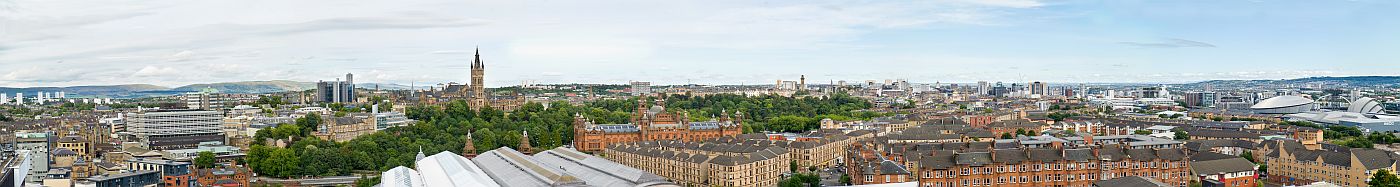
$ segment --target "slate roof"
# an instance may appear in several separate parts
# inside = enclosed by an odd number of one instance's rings
[[[1098,181],[1093,183],[1093,186],[1098,187],[1154,187],[1152,186],[1161,187],[1170,187],[1167,184],[1151,179],[1138,176],[1129,176],[1125,177],[1122,177],[1105,180]]]
[[[1190,162],[1191,169],[1194,173],[1203,175],[1216,174],[1231,173],[1249,171],[1255,171],[1255,165],[1244,158],[1238,157],[1232,158],[1201,161],[1194,161]]]

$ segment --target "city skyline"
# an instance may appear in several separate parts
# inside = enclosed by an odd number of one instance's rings
[[[1178,83],[1220,79],[1280,79],[1319,76],[1395,75],[1400,67],[1391,61],[1400,55],[1386,52],[1400,48],[1400,24],[1390,20],[1398,3],[1385,1],[1181,2],[1102,2],[1014,0],[978,1],[949,0],[904,2],[779,2],[735,1],[726,3],[605,1],[601,2],[485,2],[447,1],[346,3],[331,1],[266,2],[218,1],[196,2],[162,1],[135,1],[95,7],[81,2],[0,1],[0,87],[24,87],[143,84],[172,87],[200,83],[270,80],[327,81],[354,72],[357,82],[402,84],[467,83],[473,48],[481,47],[488,87],[510,86],[528,80],[540,83],[593,83],[624,84],[628,81],[649,81],[659,85],[687,84],[771,84],[775,79],[794,80],[805,74],[812,84],[825,84],[829,80],[861,81],[905,78],[912,82],[1019,82]]]

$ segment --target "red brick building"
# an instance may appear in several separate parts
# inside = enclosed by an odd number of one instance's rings
[[[678,140],[686,142],[730,136],[735,136],[742,133],[743,113],[735,112],[732,117],[729,113],[722,114],[715,119],[702,122],[691,122],[687,112],[678,114],[667,112],[664,107],[664,99],[658,98],[655,105],[648,108],[645,99],[638,99],[637,107],[629,124],[596,124],[577,114],[574,122],[575,132],[573,147],[577,150],[585,152],[595,152],[603,150],[606,146],[611,144],[644,141],[671,140]]]

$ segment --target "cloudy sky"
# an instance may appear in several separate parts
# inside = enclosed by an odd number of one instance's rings
[[[526,80],[541,83],[579,82],[620,84],[630,80],[651,81],[661,84],[766,84],[778,79],[795,80],[800,74],[817,83],[839,80],[906,79],[918,82],[1027,81],[1074,82],[1179,82],[1214,79],[1274,79],[1313,76],[1400,75],[1400,8],[1400,1],[1376,0],[1137,1],[967,0],[877,1],[771,1],[737,0],[658,1],[650,0],[531,1],[425,0],[401,1],[286,0],[112,0],[96,1],[0,0],[0,87],[15,87],[132,84],[175,86],[196,83],[258,80],[326,81],[354,72],[357,82],[433,84],[447,82],[467,82],[472,51],[478,46],[487,65],[487,84],[492,87],[514,85]]]

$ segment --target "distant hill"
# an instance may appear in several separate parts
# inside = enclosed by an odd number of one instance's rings
[[[1244,87],[1250,87],[1260,85],[1300,84],[1323,84],[1340,85],[1364,87],[1381,87],[1400,86],[1400,76],[1351,76],[1349,77],[1314,77],[1294,79],[1270,80],[1215,80],[1186,84],[1188,86],[1217,85],[1232,85]]]
[[[171,91],[188,92],[194,92],[199,91],[205,88],[212,88],[217,90],[221,93],[265,93],[306,90],[315,88],[316,83],[312,82],[301,82],[282,80],[273,80],[271,81],[255,81],[233,82],[222,83],[194,84],[170,89]]]
[[[38,92],[52,92],[63,91],[69,97],[101,97],[124,98],[133,98],[168,95],[199,91],[205,88],[213,88],[222,93],[271,93],[315,89],[316,82],[301,82],[285,80],[272,80],[270,81],[253,81],[195,84],[171,88],[146,84],[87,86],[57,87],[40,87],[18,88],[0,87],[0,92],[12,97],[17,93],[24,93],[27,97],[31,97]],[[360,83],[355,85],[361,89],[374,89],[376,85],[382,90],[402,90],[409,89],[409,86],[396,84],[380,83]]]
[[[84,86],[62,87],[41,87],[19,88],[0,87],[0,93],[5,93],[10,97],[14,97],[16,93],[20,93],[29,94],[26,96],[32,96],[38,92],[54,92],[63,91],[68,97],[85,96],[92,96],[97,95],[115,97],[125,97],[130,96],[138,92],[169,90],[170,88],[147,84],[129,84],[127,85]]]

